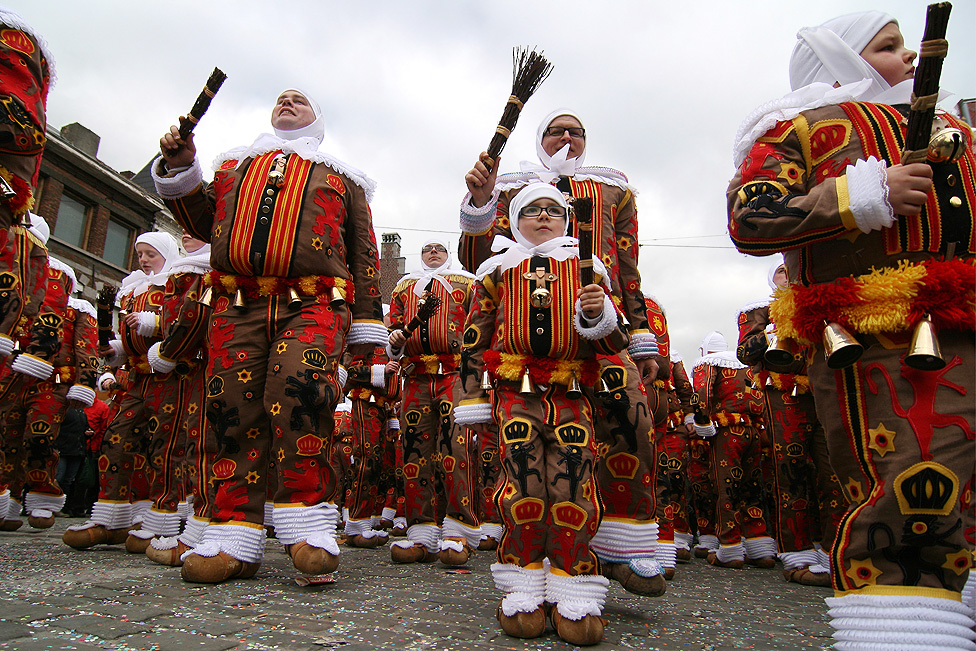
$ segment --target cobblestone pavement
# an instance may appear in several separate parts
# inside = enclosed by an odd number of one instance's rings
[[[79,552],[62,545],[60,538],[66,526],[81,520],[60,520],[50,531],[0,532],[0,649],[153,650],[200,650],[365,651],[375,649],[431,650],[571,649],[551,631],[537,640],[519,640],[502,634],[493,615],[500,599],[488,572],[495,553],[481,551],[461,571],[438,563],[403,566],[390,563],[388,546],[370,550],[344,548],[334,584],[300,587],[284,548],[274,540],[268,541],[265,559],[256,577],[209,587],[182,582],[178,568],[159,567],[143,556],[127,554],[122,546],[102,546]],[[780,570],[718,569],[697,558],[691,564],[679,566],[664,598],[650,599],[633,596],[612,583],[604,614],[609,621],[603,642],[592,649],[688,650],[700,651],[828,649],[831,636],[823,600],[830,590],[784,583]]]

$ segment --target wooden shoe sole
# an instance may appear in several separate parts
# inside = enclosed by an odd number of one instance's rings
[[[145,551],[146,556],[155,563],[167,566],[176,567],[182,566],[184,564],[180,559],[181,555],[191,549],[183,543],[178,541],[175,547],[168,549],[158,549],[150,545]]]
[[[503,612],[500,604],[495,614],[502,629],[507,635],[523,639],[533,639],[541,636],[546,631],[546,616],[541,606],[531,613],[519,612],[512,616],[507,616]]]
[[[742,569],[744,565],[744,560],[736,560],[724,562],[718,560],[716,552],[709,552],[707,560],[709,564],[717,567],[735,569]]]
[[[815,573],[810,571],[808,567],[802,567],[789,570],[783,570],[783,574],[786,581],[808,586],[820,587],[824,587],[828,588],[832,587],[831,578],[829,573]]]
[[[312,546],[305,541],[286,546],[289,555],[292,559],[293,564],[296,569],[306,575],[315,576],[333,573],[339,565],[339,556],[334,556],[324,549]]]
[[[438,555],[428,551],[424,545],[420,544],[416,544],[406,548],[395,546],[391,546],[391,561],[398,564],[421,563],[428,563],[438,559]]]
[[[66,530],[62,537],[62,541],[67,545],[75,549],[87,549],[94,546],[102,544],[120,544],[125,542],[128,536],[128,528],[123,528],[110,530],[100,525],[80,530]]]
[[[558,607],[551,610],[552,625],[558,636],[565,642],[579,646],[588,646],[595,645],[602,641],[605,625],[605,621],[600,617],[588,614],[579,620],[570,620],[560,615]]]
[[[651,577],[643,577],[632,570],[627,563],[611,563],[602,565],[603,575],[619,583],[626,591],[643,596],[656,597],[663,595],[667,589],[665,574],[661,574]]]
[[[184,562],[181,569],[181,576],[185,582],[213,584],[236,578],[246,579],[252,577],[260,567],[260,563],[251,563],[241,561],[224,552],[219,552],[216,556],[206,557],[195,554],[191,554]]]
[[[137,554],[144,554],[149,547],[152,539],[150,538],[141,538],[132,534],[128,534],[125,541],[125,548],[128,553]]]

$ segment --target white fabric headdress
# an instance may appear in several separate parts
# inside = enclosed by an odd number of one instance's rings
[[[783,257],[781,253],[774,254],[774,261],[768,270],[767,279],[770,289],[774,291],[778,288],[774,280],[777,269],[785,264]]]
[[[532,245],[519,230],[518,226],[520,210],[540,198],[550,198],[568,210],[568,204],[561,191],[548,183],[534,182],[524,187],[512,200],[509,207],[509,217],[514,241],[502,235],[496,235],[492,243],[492,251],[498,254],[485,261],[477,271],[476,276],[480,279],[500,266],[503,271],[516,266],[524,260],[535,256],[550,257],[559,261],[578,256],[578,239],[566,235],[568,227],[568,218],[563,220],[563,234],[539,245]]]
[[[703,356],[707,355],[711,353],[727,351],[728,349],[728,343],[722,334],[717,331],[713,331],[706,335],[703,339],[700,347],[700,351]]]
[[[209,243],[204,245],[192,253],[189,253],[179,258],[170,267],[169,274],[185,273],[204,274],[212,270],[210,262],[211,246]]]
[[[835,18],[820,26],[803,28],[797,34],[798,42],[794,49],[790,64],[790,79],[793,92],[759,106],[739,125],[733,147],[733,159],[736,167],[740,166],[757,140],[778,122],[791,120],[804,111],[851,101],[864,101],[890,104],[909,103],[913,87],[913,80],[905,80],[892,88],[859,54],[885,24],[898,22],[892,17],[881,12],[869,11]],[[950,95],[942,92],[939,99]],[[834,88],[834,82],[842,84]]]
[[[415,279],[416,281],[413,287],[413,293],[418,296],[422,296],[427,286],[431,280],[437,280],[449,293],[452,289],[449,279],[445,278],[446,274],[458,275],[473,279],[474,275],[453,266],[454,261],[448,245],[445,239],[438,237],[432,237],[424,242],[423,247],[436,244],[443,246],[447,251],[446,261],[438,267],[431,267],[421,258],[421,270],[407,273],[400,280]]]
[[[324,122],[319,105],[305,92],[295,89],[288,89],[302,94],[309,102],[316,117],[314,121],[307,126],[294,130],[274,130],[276,134],[262,133],[248,147],[236,147],[217,156],[213,164],[213,170],[217,170],[228,160],[237,160],[237,167],[246,159],[279,150],[286,154],[294,153],[304,159],[314,163],[322,163],[345,175],[357,185],[363,189],[366,195],[367,201],[371,201],[376,188],[376,182],[367,176],[362,170],[343,162],[331,155],[319,150],[324,137]]]
[[[46,246],[51,234],[50,227],[44,218],[34,213],[29,212],[31,223],[27,230]]]
[[[175,238],[171,234],[160,232],[148,232],[140,235],[136,240],[136,244],[143,243],[150,245],[164,258],[164,265],[158,273],[147,274],[140,269],[132,272],[122,280],[119,293],[120,296],[130,293],[137,295],[141,294],[151,286],[164,286],[169,275],[171,265],[179,258],[179,246]]]
[[[545,131],[556,118],[564,116],[575,118],[583,127],[583,123],[579,116],[569,109],[557,109],[544,118],[537,129],[536,151],[542,166],[530,161],[522,161],[519,166],[522,172],[535,173],[543,182],[550,183],[560,176],[566,176],[573,177],[584,160],[586,152],[584,140],[582,153],[576,158],[567,159],[570,144],[566,145],[551,156],[544,149],[542,143]]]

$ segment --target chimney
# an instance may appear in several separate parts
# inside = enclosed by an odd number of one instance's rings
[[[86,127],[76,122],[65,126],[60,130],[63,137],[81,151],[89,155],[93,158],[97,158],[97,153],[100,141],[100,137]]]

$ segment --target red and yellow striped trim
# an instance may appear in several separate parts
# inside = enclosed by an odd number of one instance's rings
[[[326,296],[331,288],[336,288],[348,303],[354,303],[354,286],[352,282],[342,278],[327,276],[279,277],[271,276],[245,276],[230,274],[214,270],[203,276],[204,285],[213,286],[231,294],[240,289],[245,298],[253,300],[263,297],[285,295],[289,289],[294,289],[300,296]]]
[[[553,358],[511,354],[493,350],[488,350],[483,353],[483,360],[486,368],[495,378],[510,381],[520,381],[525,371],[528,370],[530,379],[534,384],[548,385],[553,384],[569,385],[574,375],[580,385],[593,386],[599,377],[599,364],[596,359],[570,360],[558,360]]]

